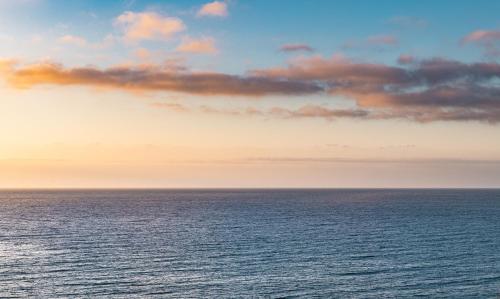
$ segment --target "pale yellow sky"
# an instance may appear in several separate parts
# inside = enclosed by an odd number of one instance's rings
[[[1,90],[0,147],[0,188],[46,187],[310,187],[384,187],[495,186],[500,174],[500,162],[500,140],[497,127],[492,125],[469,123],[434,123],[422,124],[403,121],[296,119],[271,119],[261,116],[210,114],[199,112],[179,112],[161,109],[149,105],[150,97],[115,91],[100,91],[77,88],[44,87],[19,91],[4,86]],[[216,103],[217,98],[202,100]]]

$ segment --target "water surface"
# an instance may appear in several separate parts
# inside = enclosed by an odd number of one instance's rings
[[[300,297],[315,298],[382,298],[428,296],[435,298],[496,298],[500,293],[500,190],[166,190],[102,191],[0,191],[0,297],[73,298],[78,297],[143,298]]]

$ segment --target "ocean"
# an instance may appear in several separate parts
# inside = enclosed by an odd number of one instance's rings
[[[0,191],[0,298],[315,298],[496,298],[500,298],[500,190],[367,190],[135,190]]]

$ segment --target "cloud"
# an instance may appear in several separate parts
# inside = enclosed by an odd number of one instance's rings
[[[476,42],[485,43],[489,43],[493,42],[500,41],[500,31],[499,31],[478,30],[473,32],[469,34],[463,38],[463,42],[467,43]]]
[[[245,116],[253,116],[258,115],[263,116],[267,113],[262,110],[255,108],[251,107],[241,108],[226,109],[222,108],[218,108],[205,105],[199,106],[199,110],[204,113],[213,114],[220,114],[225,115],[240,116],[244,115]]]
[[[281,67],[257,70],[252,71],[253,74],[266,77],[285,78],[292,78],[302,80],[318,80],[326,82],[336,81],[337,77],[341,81],[349,80],[350,81],[361,81],[365,83],[369,81],[374,83],[379,82],[384,82],[389,79],[394,81],[405,76],[405,70],[395,67],[389,67],[381,64],[361,63],[355,63],[340,55],[333,55],[330,59],[326,59],[318,55],[302,57],[292,60],[288,67]]]
[[[360,163],[364,164],[369,163],[381,163],[388,164],[386,163],[409,164],[415,163],[422,164],[420,163],[439,164],[463,164],[467,165],[478,164],[500,164],[500,160],[460,159],[438,158],[431,159],[429,158],[416,158],[406,159],[402,158],[396,159],[392,159],[354,158],[330,157],[304,157],[306,156],[298,157],[280,157],[278,156],[274,157],[249,157],[242,161],[251,162],[270,162],[279,163],[283,162],[292,163],[309,163],[313,162],[320,163]]]
[[[185,37],[177,48],[176,50],[180,52],[190,53],[207,54],[213,54],[217,53],[217,49],[215,45],[215,40],[210,37],[204,37],[197,39],[189,37]]]
[[[37,64],[18,67],[12,66],[3,72],[9,84],[17,88],[30,88],[36,85],[59,85],[66,86],[75,85],[138,91],[178,92],[201,95],[261,96],[270,95],[296,95],[311,94],[321,92],[322,88],[313,83],[302,82],[252,76],[241,76],[210,72],[191,72],[176,68],[172,68],[168,65],[164,66],[125,66],[102,69],[93,67],[67,68],[61,65],[50,63]]]
[[[341,109],[320,105],[308,104],[296,109],[276,106],[266,110],[251,107],[237,108],[221,108],[204,105],[194,108],[189,108],[183,105],[175,103],[155,103],[151,106],[158,108],[166,109],[177,112],[193,112],[197,111],[202,113],[235,116],[257,116],[269,118],[294,119],[323,119],[329,121],[334,121],[340,119],[381,120],[397,119],[402,120],[408,120],[421,123],[428,123],[438,121],[479,121],[494,124],[500,122],[500,112],[498,109],[485,111],[477,110],[470,110],[466,108],[461,108],[450,110],[435,109],[431,108],[425,109],[366,109],[362,108],[348,109]]]
[[[282,52],[302,52],[300,51],[307,52],[313,52],[314,50],[313,48],[306,44],[285,44],[281,46],[279,50]]]
[[[140,13],[126,12],[115,19],[115,25],[123,30],[125,40],[129,41],[152,40],[168,40],[175,34],[184,31],[186,27],[183,22],[179,18],[163,16],[153,12],[144,12]]]
[[[177,112],[186,112],[190,110],[189,108],[181,104],[175,103],[170,103],[156,102],[151,104],[153,107],[165,109]]]
[[[463,38],[461,41],[462,44],[475,44],[480,46],[484,48],[486,55],[495,57],[500,56],[500,30],[494,31],[496,30],[479,30],[472,32]]]
[[[202,6],[198,12],[197,13],[198,16],[207,16],[222,17],[226,17],[228,14],[227,5],[225,2],[219,1],[213,1]]]
[[[68,34],[68,35],[61,36],[58,40],[58,42],[63,44],[75,46],[83,48],[89,48],[97,50],[111,47],[115,41],[115,37],[112,35],[108,35],[104,37],[101,41],[93,43],[88,41],[83,37]],[[33,42],[39,42],[41,36],[34,36]]]
[[[310,104],[301,107],[297,109],[291,109],[276,107],[271,109],[270,112],[271,114],[287,118],[323,118],[329,120],[340,118],[365,118],[369,116],[369,112],[364,110],[358,109],[334,109],[323,106]]]
[[[14,68],[18,63],[18,61],[14,59],[0,59],[0,74],[5,73],[3,74],[12,72]]]
[[[369,94],[377,92],[399,95],[405,95],[412,94],[413,89],[418,88],[420,93],[426,90],[433,90],[439,87],[481,87],[481,83],[487,84],[489,80],[497,79],[500,75],[500,65],[496,63],[479,63],[467,64],[452,60],[438,58],[416,61],[412,64],[402,67],[374,63],[356,62],[338,55],[330,58],[324,58],[320,56],[301,57],[290,62],[287,67],[279,67],[252,71],[253,75],[281,79],[291,79],[305,81],[314,81],[319,82],[331,92],[344,91],[350,91]],[[489,88],[487,85],[482,87]]]
[[[500,122],[500,65],[496,63],[479,63],[467,64],[456,61],[438,58],[412,62],[400,67],[369,63],[354,62],[336,55],[329,60],[318,56],[295,59],[286,67],[280,67],[253,71],[252,74],[263,77],[294,80],[304,82],[313,82],[325,88],[329,94],[351,98],[355,101],[358,107],[375,110],[376,114],[370,113],[371,118],[405,118],[422,122],[426,122],[438,120],[453,120],[462,121],[475,120],[493,123]]]
[[[135,50],[134,53],[133,53],[135,57],[141,60],[149,60],[151,57],[151,53],[148,49],[144,48],[139,48]]]
[[[480,121],[492,123],[498,123],[499,111],[470,111],[466,109],[459,109],[447,111],[437,109],[417,110],[413,109],[407,110],[362,109],[361,108],[351,109],[341,109],[320,105],[308,104],[298,108],[294,109],[276,106],[265,110],[252,107],[234,108],[222,108],[204,105],[198,107],[192,108],[176,103],[153,103],[152,106],[158,108],[165,109],[176,112],[199,112],[207,114],[212,114],[232,116],[255,116],[269,118],[292,119],[323,119],[327,121],[334,121],[340,119],[381,120],[397,119],[404,120],[409,120],[421,123],[427,123],[437,121]]]
[[[82,37],[71,35],[64,35],[57,40],[62,43],[78,46],[80,47],[84,47],[88,45],[88,43],[86,39]]]
[[[323,118],[327,120],[334,120],[340,118],[366,118],[370,115],[368,111],[357,109],[335,109],[318,105],[305,105],[299,108],[295,109],[280,107],[273,107],[269,109],[260,109],[253,107],[225,108],[220,108],[206,105],[202,105],[193,109],[186,106],[175,103],[153,103],[152,106],[158,108],[181,112],[196,111],[208,114],[214,114],[236,116],[252,116],[275,117],[287,119],[298,118]]]
[[[234,116],[253,116],[257,115],[262,116],[270,115],[271,114],[263,110],[252,107],[236,108],[222,108],[211,106],[206,105],[202,105],[195,107],[190,107],[180,104],[176,103],[156,102],[150,106],[157,108],[164,109],[177,112],[199,112],[207,114],[227,115]]]
[[[403,59],[405,64],[391,65],[354,61],[339,55],[327,58],[317,55],[292,59],[287,66],[263,69],[252,70],[243,75],[236,75],[212,72],[191,72],[176,60],[163,65],[123,66],[104,69],[92,67],[68,68],[58,64],[48,63],[25,65],[11,61],[6,61],[0,64],[0,69],[8,84],[16,88],[29,88],[36,85],[75,85],[136,91],[176,92],[202,96],[225,95],[252,97],[259,97],[277,95],[321,95],[325,97],[339,97],[351,99],[354,105],[353,109],[338,109],[311,103],[295,110],[276,106],[272,111],[252,110],[252,114],[285,118],[321,118],[326,119],[345,118],[368,119],[401,119],[425,123],[435,121],[476,121],[488,123],[500,123],[500,64],[492,62],[467,63],[441,58],[419,60],[415,58]],[[230,111],[221,111],[227,114],[250,114],[237,109]]]
[[[411,64],[415,62],[415,57],[414,57],[411,55],[405,54],[401,54],[403,55],[400,55],[397,61],[398,63],[403,65],[407,64]]]
[[[372,45],[395,45],[398,43],[398,39],[394,36],[390,35],[376,35],[367,38],[367,42]]]

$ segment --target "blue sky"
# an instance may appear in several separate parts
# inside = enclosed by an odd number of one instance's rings
[[[228,1],[229,16],[223,19],[211,18],[196,18],[195,13],[205,2],[199,1],[58,1],[28,0],[15,4],[4,1],[1,17],[2,34],[13,37],[17,40],[29,39],[36,34],[45,39],[47,43],[53,42],[61,35],[68,34],[81,36],[96,42],[117,31],[113,26],[113,19],[125,11],[156,11],[165,15],[180,17],[185,23],[189,34],[214,36],[220,49],[218,69],[225,71],[242,72],[250,66],[260,67],[280,64],[290,57],[276,51],[281,45],[287,43],[303,43],[311,45],[320,54],[326,56],[341,52],[356,58],[393,64],[401,53],[424,57],[444,56],[465,61],[483,60],[481,50],[473,46],[461,46],[458,41],[470,32],[480,29],[494,29],[499,27],[498,13],[500,6],[499,1],[438,1],[423,3],[419,1],[368,1],[361,3],[350,1],[292,1]],[[361,45],[347,49],[345,43],[362,44],[367,38],[379,35],[391,35],[398,39],[398,44],[392,47],[369,48]],[[148,43],[150,48],[168,51],[176,46],[172,42]],[[207,59],[193,58],[194,62],[205,63]],[[115,57],[123,54],[122,49],[115,49]],[[43,50],[31,56],[44,56]],[[22,53],[30,49],[17,49]],[[4,50],[3,55],[11,54]]]

